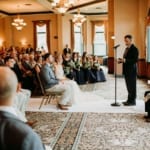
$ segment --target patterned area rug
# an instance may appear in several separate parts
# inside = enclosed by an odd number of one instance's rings
[[[83,112],[75,113],[68,113],[66,112],[62,113],[40,112],[27,112],[27,119],[31,120],[35,119],[39,121],[34,129],[41,137],[44,144],[50,145],[53,150],[150,150],[150,123],[146,123],[143,118],[143,114],[137,114],[107,113],[81,113]]]

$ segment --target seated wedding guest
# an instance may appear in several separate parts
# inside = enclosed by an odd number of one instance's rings
[[[64,72],[66,77],[70,79],[75,79],[75,72],[74,71],[75,65],[71,58],[71,54],[70,53],[66,53],[65,57],[64,55],[63,66]]]
[[[43,60],[42,56],[39,55],[38,57],[37,55],[36,64],[34,68],[35,80],[34,78],[35,82],[34,80],[35,84],[35,88],[34,93],[35,95],[39,95],[40,94],[41,96],[42,92],[41,94],[41,89],[37,75],[38,74],[40,73],[42,67],[43,61]],[[40,91],[40,92],[39,93],[39,91]]]
[[[146,91],[144,94],[145,108],[145,112],[147,112],[147,115],[143,117],[146,119],[146,122],[150,122],[150,91]]]
[[[36,64],[34,68],[36,73],[39,73],[42,67],[43,60],[42,56],[37,56]]]
[[[0,53],[0,66],[3,66],[4,64],[4,60],[1,55]]]
[[[74,70],[76,75],[75,76],[75,81],[79,84],[85,84],[84,73],[83,74],[82,64],[80,58],[79,53],[74,52],[72,56],[72,59],[75,65]]]
[[[22,86],[22,75],[19,69],[20,68],[18,68],[14,65],[16,64],[14,59],[12,57],[8,56],[5,59],[5,66],[6,66],[13,70],[17,77],[18,81],[18,91],[16,95],[14,106],[24,115],[22,116],[25,116],[25,112],[27,105],[27,104],[30,99],[31,93],[30,91],[26,89],[22,89],[21,84]]]
[[[106,81],[106,80],[103,70],[100,65],[100,63],[97,56],[94,56],[93,58],[93,62],[92,71],[96,78],[96,81],[94,82],[102,82]]]
[[[93,63],[91,57],[92,56],[83,55],[82,60],[82,66],[84,74],[84,78],[86,83],[94,83],[96,81],[96,77],[95,76],[91,70]]]
[[[29,56],[29,63],[32,69],[35,67],[36,63],[35,58],[34,60],[34,56],[35,55],[31,54]]]
[[[0,150],[43,150],[45,149],[40,138],[31,128],[18,118],[16,112],[13,107],[13,101],[15,97],[17,89],[17,80],[16,76],[13,71],[12,71],[7,67],[0,67],[0,80],[1,78],[0,87]]]
[[[54,54],[53,53],[54,61],[58,55],[59,55],[57,50],[53,52],[55,53]]]
[[[63,94],[59,102],[58,103],[58,107],[63,110],[68,110],[68,107],[72,99],[72,93],[71,89],[69,85],[64,84],[63,79],[61,80],[57,79],[54,73],[54,72],[50,66],[53,62],[53,56],[51,54],[47,53],[43,56],[44,62],[44,63],[41,69],[40,73],[40,77],[42,81],[44,87],[46,91],[54,91],[63,92]]]
[[[16,49],[15,49],[10,52],[10,56],[17,62],[18,62],[18,53]]]
[[[8,56],[3,60],[5,61],[5,65],[9,67],[16,73],[19,84],[22,84],[23,80],[22,72],[21,71],[18,64],[13,57],[9,56]]]
[[[0,66],[1,66],[5,65],[4,60],[4,59],[6,56],[6,54],[4,53],[7,53],[2,50],[0,53]]]
[[[30,59],[29,54],[24,54],[23,57],[22,61],[22,65],[24,70],[22,71],[26,72],[24,73],[29,72],[28,74],[32,73],[32,67],[30,63]]]
[[[22,86],[23,86],[24,89],[28,89],[32,91],[34,90],[35,86],[33,81],[34,81],[33,69],[29,62],[29,54],[25,54],[23,55],[22,68],[24,81]]]

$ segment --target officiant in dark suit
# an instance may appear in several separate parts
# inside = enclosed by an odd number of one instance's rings
[[[123,63],[123,73],[125,78],[126,88],[127,86],[128,96],[127,101],[126,101],[122,103],[126,106],[131,106],[136,105],[136,86],[137,70],[137,66],[136,64],[138,60],[138,56],[139,54],[138,50],[132,42],[132,36],[130,35],[126,35],[124,38],[125,43],[126,47],[123,57],[123,59],[121,58],[119,58],[118,63]]]
[[[0,67],[0,80],[1,78],[0,87],[0,150],[44,150],[44,147],[39,137],[32,129],[32,128],[27,125],[22,121],[21,121],[17,115],[16,111],[13,106],[13,101],[15,97],[17,89],[17,85],[18,83],[17,78],[13,71],[7,67]]]

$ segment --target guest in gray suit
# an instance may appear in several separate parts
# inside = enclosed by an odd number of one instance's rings
[[[58,80],[55,76],[54,72],[52,68],[53,58],[51,54],[47,53],[44,56],[44,60],[45,62],[41,69],[40,73],[40,77],[44,86],[45,90],[48,91],[54,91],[63,92],[63,95],[59,102],[58,107],[63,110],[68,110],[69,105],[67,104],[70,104],[72,100],[73,94],[71,86],[68,84],[64,84],[66,83],[62,80]]]
[[[0,150],[44,150],[44,147],[39,137],[31,128],[18,118],[18,117],[14,108],[13,107],[13,101],[15,97],[18,83],[17,78],[13,71],[7,67],[0,67],[0,80],[1,78],[0,87]]]

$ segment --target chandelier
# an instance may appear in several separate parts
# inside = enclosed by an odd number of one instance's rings
[[[18,13],[17,18],[14,19],[12,23],[13,26],[15,26],[17,30],[22,30],[23,27],[27,25],[24,21],[24,19],[21,19]],[[19,5],[17,6],[18,8],[19,11]]]
[[[57,12],[62,14],[66,13],[66,12],[69,8],[73,6],[74,2],[74,0],[50,0],[52,7],[52,9],[56,10]]]
[[[24,21],[24,19],[21,19],[18,14],[17,18],[14,19],[12,23],[12,25],[16,27],[17,30],[22,30],[23,27],[27,25]]]
[[[85,16],[80,14],[80,9],[78,9],[78,13],[74,15],[73,21],[76,26],[81,26],[84,21],[86,21],[86,17]]]

